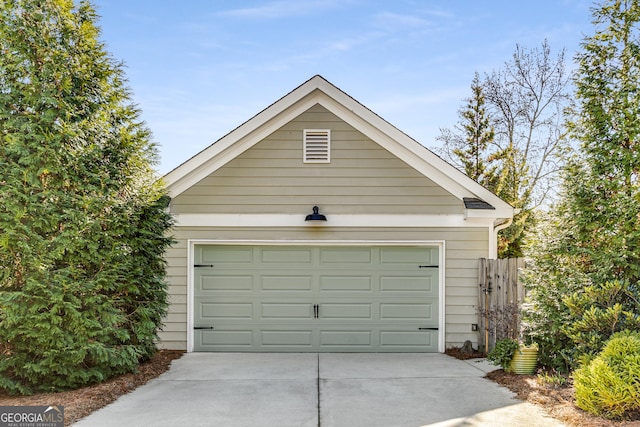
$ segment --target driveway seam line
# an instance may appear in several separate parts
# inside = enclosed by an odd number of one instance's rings
[[[320,386],[320,355],[318,352],[317,357],[317,427],[321,427],[321,416],[320,391],[321,393]]]

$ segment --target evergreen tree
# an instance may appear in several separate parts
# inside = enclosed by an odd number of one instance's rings
[[[441,134],[437,139],[443,141],[446,152],[450,152],[454,155],[453,162],[471,178],[490,189],[494,191],[497,183],[496,167],[491,165],[492,161],[492,154],[489,150],[494,137],[494,130],[490,123],[490,117],[487,115],[483,90],[477,71],[471,85],[472,96],[466,100],[466,107],[459,111],[460,120],[454,129],[458,132],[454,133],[447,129],[441,129]]]
[[[168,307],[163,252],[172,241],[166,234],[172,222],[165,210],[168,198],[154,175],[155,148],[138,110],[131,102],[121,65],[111,58],[98,38],[97,15],[86,0],[75,6],[72,0],[5,0],[0,6],[0,210],[0,358],[0,386],[13,392],[29,393],[35,390],[57,390],[102,381],[113,375],[134,371],[138,363],[154,353],[156,335]]]
[[[638,0],[609,0],[593,10],[594,24],[597,28],[595,35],[585,38],[577,58],[579,64],[576,81],[577,112],[570,126],[571,133],[580,143],[580,153],[568,163],[564,185],[565,195],[553,213],[561,226],[554,237],[548,232],[541,252],[536,250],[537,267],[531,274],[531,301],[530,314],[532,333],[541,337],[549,357],[557,362],[562,358],[561,352],[574,354],[566,362],[571,367],[577,363],[577,356],[597,353],[606,339],[617,330],[640,328],[640,121],[640,30],[640,6]],[[551,310],[563,318],[561,326],[551,329],[535,320],[548,315]],[[563,257],[568,267],[560,271],[553,262],[554,257]],[[561,298],[553,300],[549,290],[563,290],[555,293]]]
[[[576,94],[580,109],[570,130],[581,143],[582,156],[569,169],[570,179],[577,184],[569,195],[578,228],[575,250],[584,255],[588,261],[582,266],[596,281],[615,279],[636,282],[640,279],[640,161],[640,53],[640,7],[637,0],[607,1],[594,12],[594,24],[606,28],[583,41],[582,52],[576,56],[579,62]]]
[[[530,188],[528,184],[528,175],[529,167],[527,160],[513,143],[493,154],[500,163],[500,169],[495,180],[496,184],[493,191],[504,200],[520,210],[514,217],[511,225],[505,229],[500,231],[498,235],[498,258],[515,258],[524,256],[524,249],[525,231],[532,228],[535,223],[535,217],[530,206]]]
[[[521,176],[527,165],[514,163],[515,158],[508,149],[501,149],[494,145],[495,132],[492,123],[494,121],[487,111],[483,85],[476,71],[471,86],[472,96],[466,100],[466,106],[458,112],[460,119],[453,132],[449,129],[441,129],[441,135],[436,138],[443,142],[443,147],[439,151],[455,165],[473,179],[511,203],[520,201],[520,195],[509,191],[517,188],[512,182]],[[522,251],[518,237],[522,235],[527,216],[519,213],[510,227],[500,232],[498,238],[498,258],[504,258],[522,256]],[[521,207],[522,203],[517,203],[513,205]]]

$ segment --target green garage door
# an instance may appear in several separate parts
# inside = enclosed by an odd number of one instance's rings
[[[363,352],[436,352],[438,343],[438,258],[438,247],[327,247],[229,246],[199,245],[195,247],[194,272],[194,351]]]

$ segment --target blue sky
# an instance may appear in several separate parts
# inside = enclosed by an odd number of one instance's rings
[[[167,173],[314,75],[319,74],[425,146],[433,148],[442,127],[451,128],[458,120],[458,110],[470,93],[470,84],[475,72],[483,73],[498,69],[511,58],[517,44],[527,48],[539,47],[546,38],[554,53],[566,48],[568,67],[573,68],[573,57],[585,35],[592,35],[590,0],[398,0],[378,1],[356,0],[269,0],[261,1],[183,0],[94,0],[107,49],[115,58],[124,62],[133,100],[143,110],[143,117],[159,145],[160,163],[157,168],[160,173]]]

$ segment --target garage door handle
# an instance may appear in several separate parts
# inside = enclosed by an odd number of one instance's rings
[[[212,330],[215,328],[212,326],[207,326],[209,327],[203,326],[196,326],[192,329],[197,330]]]
[[[319,306],[318,304],[314,304],[313,308],[314,312],[314,318],[316,318],[316,320],[319,316]]]
[[[436,327],[419,327],[418,330],[424,330],[437,331],[440,329]]]
[[[436,265],[420,265],[417,267],[422,268],[437,268],[440,266]]]
[[[210,267],[214,267],[214,265],[212,264],[194,264],[194,268],[199,268]]]

